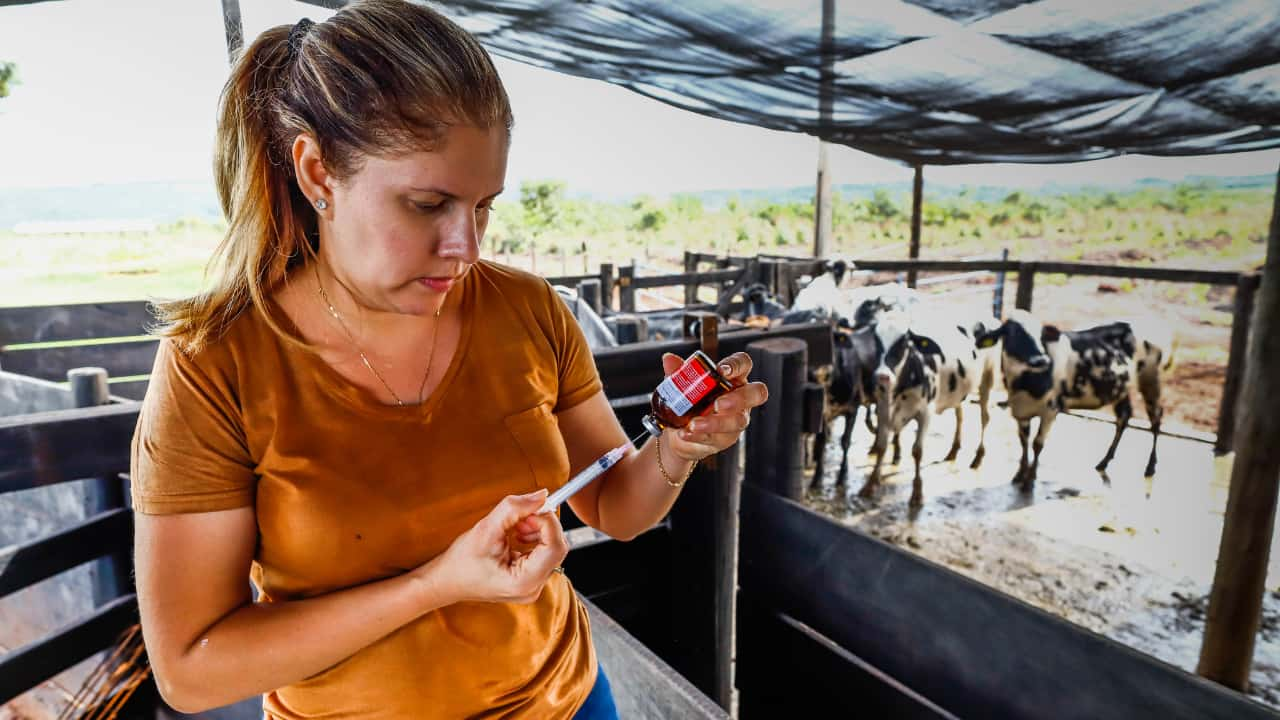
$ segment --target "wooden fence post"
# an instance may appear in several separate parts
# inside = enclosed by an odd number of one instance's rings
[[[747,481],[794,500],[801,499],[804,489],[802,428],[807,359],[807,344],[795,338],[773,338],[750,343],[746,348],[753,361],[754,378],[765,383],[769,390],[769,402],[752,411],[752,419],[747,431],[747,456],[746,465]]]
[[[693,252],[686,250],[684,253],[683,264],[685,273],[692,273],[697,271],[699,257],[698,253]],[[698,284],[689,282],[684,285],[684,302],[686,306],[696,304],[697,300]]]
[[[130,558],[126,552],[96,559],[92,565],[92,586],[95,607],[99,607],[127,592],[131,584],[129,564]],[[108,372],[104,369],[96,367],[83,367],[69,370],[67,374],[75,407],[80,408],[109,404]],[[109,510],[124,507],[125,501],[123,480],[114,475],[94,478],[85,484],[85,515],[89,518]]]
[[[634,265],[629,265],[618,268],[619,306],[620,312],[631,313],[636,312],[634,279],[635,273],[635,269]]]
[[[1038,264],[1034,262],[1024,262],[1019,263],[1015,308],[1031,312],[1034,289],[1034,277]]]
[[[741,467],[739,446],[735,445],[716,456],[703,461],[682,492],[670,515],[672,546],[679,550],[672,554],[672,665],[696,686],[727,711],[731,705],[732,676],[731,672]],[[717,325],[714,317],[703,319],[701,327],[702,350],[718,361]]]
[[[993,293],[993,315],[998,320],[1003,320],[1004,293],[1006,278],[1006,270],[1002,267],[996,274],[995,286]],[[1001,252],[1001,262],[1004,263],[1008,261],[1008,248],[1003,248]]]
[[[625,314],[617,313],[610,319],[614,324],[615,337],[620,344],[630,344],[647,341],[647,321],[644,317],[632,314]]]
[[[1233,445],[1235,453],[1216,569],[1207,612],[1205,633],[1197,673],[1239,691],[1246,689],[1259,627],[1280,478],[1280,406],[1274,401],[1280,394],[1280,374],[1274,370],[1280,359],[1280,175],[1278,171],[1264,272],[1249,333],[1243,385],[1249,389],[1239,414]]]
[[[618,306],[615,301],[614,294],[615,281],[614,274],[614,265],[611,263],[601,263],[599,271],[602,303],[603,307],[607,312],[616,310]]]
[[[585,301],[598,315],[602,314],[601,286],[598,279],[589,279],[578,282],[577,290],[579,297]]]
[[[1234,297],[1234,307],[1227,368],[1222,394],[1214,452],[1220,455],[1228,452],[1232,449],[1236,419],[1236,405],[1241,381],[1244,376],[1250,322],[1253,312],[1255,292],[1259,286],[1259,277],[1257,273],[1241,273],[1237,281]]]
[[[921,236],[923,181],[923,168],[922,164],[916,164],[914,168],[911,222],[910,233],[909,260],[919,260]],[[907,286],[915,289],[917,280],[917,270],[912,269],[907,272]]]

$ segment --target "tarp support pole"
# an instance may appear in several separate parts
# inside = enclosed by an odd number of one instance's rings
[[[911,260],[919,259],[920,251],[923,184],[923,166],[915,163],[914,170],[911,227],[909,254]],[[912,288],[916,287],[917,271],[913,269],[907,272],[907,285]]]
[[[1197,671],[1200,675],[1242,692],[1247,686],[1260,620],[1280,479],[1280,407],[1280,373],[1275,369],[1280,361],[1280,170],[1278,174],[1265,265],[1250,329],[1243,387],[1249,388],[1238,407],[1230,486],[1215,574],[1209,602],[1204,639]]]
[[[228,53],[228,57],[231,63],[234,63],[243,45],[243,32],[240,9],[239,0],[221,0]]]
[[[835,0],[823,0],[820,51],[819,115],[817,181],[815,200],[815,215],[814,258],[826,257],[830,251],[832,227],[831,181],[828,169],[828,144],[823,138],[830,132],[833,100]]]

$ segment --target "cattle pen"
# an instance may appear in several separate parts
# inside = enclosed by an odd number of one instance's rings
[[[741,449],[705,465],[666,521],[630,543],[615,542],[567,517],[573,548],[565,568],[593,607],[608,668],[649,693],[625,699],[640,717],[713,717],[735,704],[739,717],[771,717],[797,706],[787,687],[806,687],[802,707],[815,712],[846,708],[852,697],[870,714],[910,717],[1131,717],[1157,709],[1176,717],[1273,717],[1265,707],[988,588],[803,505],[803,444],[822,414],[807,371],[831,361],[831,333],[825,322],[760,330],[734,328],[725,317],[741,310],[740,291],[753,281],[784,297],[824,265],[814,258],[714,257],[690,253],[691,272],[638,277],[633,268],[603,265],[597,273],[548,279],[575,288],[619,331],[630,332],[633,342],[595,352],[596,363],[615,411],[627,430],[637,429],[665,351],[685,353],[698,346],[715,355],[746,349],[774,394],[744,437]],[[3,578],[7,616],[56,624],[0,659],[0,696],[9,701],[106,647],[137,616],[129,576],[128,447],[156,340],[142,336],[149,314],[144,302],[0,309],[0,368],[10,416],[0,420],[0,488],[9,499],[68,491],[81,508],[30,536],[10,538]],[[1259,287],[1256,274],[1014,261],[855,261],[855,268],[877,272],[974,273],[1014,273],[1018,306],[1029,306],[1036,274],[1054,272],[1224,284],[1247,297]],[[681,287],[687,301],[684,339],[645,342],[645,311],[635,311],[636,288]],[[81,579],[83,618],[50,613],[41,591],[77,565],[95,570]],[[166,710],[151,686],[133,700],[143,714]],[[716,302],[697,302],[699,286],[711,285]],[[88,365],[104,368],[102,373],[79,372],[64,386],[68,371]],[[1247,328],[1249,302],[1236,301],[1238,321]],[[780,650],[794,660],[781,667],[774,659]],[[1232,332],[1232,351],[1247,345]],[[721,267],[699,272],[704,261]],[[245,717],[260,712],[250,701]]]
[[[621,85],[686,111],[819,138],[813,259],[716,257],[709,271],[696,256],[672,276],[643,276],[634,265],[556,279],[596,306],[625,344],[594,353],[606,393],[625,429],[634,432],[666,353],[749,351],[773,399],[756,413],[739,449],[702,464],[669,517],[630,543],[615,542],[565,517],[573,539],[566,572],[590,606],[602,663],[617,681],[620,708],[628,717],[783,717],[812,714],[915,718],[1275,718],[1277,713],[1243,695],[1259,626],[1280,476],[1277,352],[1280,347],[1280,203],[1273,212],[1262,273],[1225,273],[1011,259],[921,261],[923,167],[969,163],[1061,163],[1136,153],[1171,157],[1280,148],[1280,113],[1277,109],[1280,11],[1274,3],[1231,0],[1209,4],[1042,2],[811,3],[800,11],[777,3],[669,3],[458,0],[449,9],[495,55]],[[1032,308],[1038,278],[1064,275],[1139,278],[1234,288],[1230,345],[1214,443],[1233,463],[1199,673],[1191,674],[1037,609],[802,505],[805,438],[821,420],[821,395],[807,378],[832,358],[831,327],[822,323],[757,330],[730,327],[742,288],[755,280],[785,299],[822,269],[832,232],[827,143],[839,143],[907,164],[915,170],[909,261],[864,259],[861,270],[906,273],[909,286],[932,272],[1016,274],[1016,307]],[[9,622],[0,667],[0,702],[29,699],[60,673],[80,668],[138,620],[130,559],[129,446],[156,341],[142,335],[148,308],[137,302],[0,309],[0,518],[0,611],[29,612],[44,625]],[[679,338],[651,342],[636,294],[673,285],[685,288]],[[126,707],[123,717],[173,717],[149,679]],[[228,58],[236,60],[244,41],[239,0],[221,0]],[[261,705],[252,700],[202,715],[212,720],[261,717]],[[340,9],[347,0],[304,0],[317,8]],[[713,302],[699,302],[703,285],[714,288]],[[21,6],[42,0],[0,0],[0,6]]]

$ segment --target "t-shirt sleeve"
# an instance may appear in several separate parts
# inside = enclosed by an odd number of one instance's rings
[[[559,391],[554,413],[564,411],[599,393],[603,387],[589,346],[582,330],[572,312],[551,286],[546,284],[547,296],[551,311],[551,332],[556,354]]]
[[[133,439],[131,451],[131,490],[133,510],[147,514],[171,514],[217,511],[255,504],[256,479],[231,381],[226,379],[231,373],[208,372],[178,349],[170,339],[161,340]]]

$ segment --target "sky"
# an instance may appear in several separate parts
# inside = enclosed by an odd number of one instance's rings
[[[209,181],[216,99],[229,70],[219,0],[62,0],[0,9],[0,59],[18,63],[19,82],[0,104],[0,187],[37,187],[147,181]],[[670,107],[604,82],[573,77],[496,58],[517,116],[506,186],[515,189],[525,179],[555,178],[567,181],[570,191],[607,195],[789,187],[814,183],[818,144],[815,138],[712,119]],[[1176,180],[1188,175],[1274,175],[1280,162],[1280,151],[1193,158],[1125,157],[1061,165],[979,165],[926,168],[926,182],[1037,187],[1044,183],[1124,185],[1148,176]],[[829,160],[833,183],[895,182],[909,179],[911,171],[900,163],[832,145]],[[241,0],[245,33],[250,39],[268,27],[308,17],[321,22],[331,11],[290,0]]]

